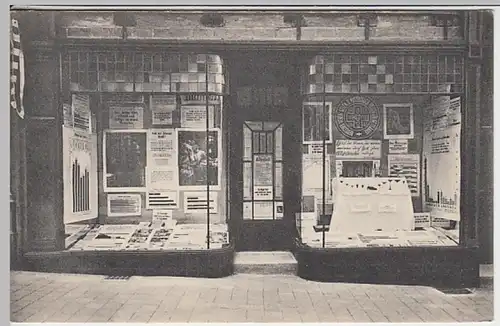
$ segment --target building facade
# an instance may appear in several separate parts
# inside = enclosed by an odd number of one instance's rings
[[[367,279],[362,268],[384,280],[384,271],[420,269],[403,282],[428,282],[443,271],[462,270],[452,280],[465,284],[475,283],[479,263],[492,261],[492,63],[492,13],[484,11],[174,11],[13,11],[18,22],[25,61],[24,116],[12,115],[12,137],[13,255],[24,269],[214,276],[230,274],[234,250],[291,250],[297,255],[300,276],[315,279],[343,279],[349,272],[330,262],[341,254],[353,272],[351,278]],[[126,257],[128,264],[118,263]]]

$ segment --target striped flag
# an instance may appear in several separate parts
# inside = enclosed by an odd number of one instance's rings
[[[10,40],[11,44],[11,54],[10,59],[11,63],[10,96],[11,109],[15,110],[20,118],[24,118],[23,97],[25,77],[24,74],[24,58],[21,46],[20,37],[19,24],[16,19],[11,19],[11,36]]]

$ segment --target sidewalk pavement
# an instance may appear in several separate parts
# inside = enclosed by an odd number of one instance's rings
[[[430,287],[414,286],[374,285],[342,283],[321,283],[304,280],[296,276],[282,275],[255,275],[239,274],[219,279],[207,279],[172,277],[132,277],[128,280],[110,280],[98,275],[80,275],[21,272],[11,272],[11,322],[134,322],[142,323],[167,322],[468,322],[491,321],[493,317],[493,287],[474,289],[467,295],[448,295]]]

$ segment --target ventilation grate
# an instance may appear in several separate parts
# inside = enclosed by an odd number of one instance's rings
[[[438,288],[437,290],[445,294],[454,295],[465,295],[472,294],[472,291],[466,288]]]
[[[113,275],[109,275],[104,277],[105,280],[122,280],[126,281],[130,279],[132,277],[130,276],[125,276]]]

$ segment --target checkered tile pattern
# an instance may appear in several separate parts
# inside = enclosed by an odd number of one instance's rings
[[[134,91],[169,92],[207,92],[207,78],[208,80],[208,92],[227,93],[225,82],[225,73],[222,59],[218,55],[196,54],[180,54],[125,52],[109,52],[105,53],[77,51],[71,51],[65,55],[64,66],[64,77],[70,81],[70,90],[75,91],[85,90],[90,91],[125,91],[130,92]]]
[[[441,55],[366,55],[330,54],[315,57],[310,65],[304,90],[308,94],[325,92],[330,93],[412,93],[445,92],[445,85],[451,85],[451,92],[462,92],[463,60],[461,56]]]

